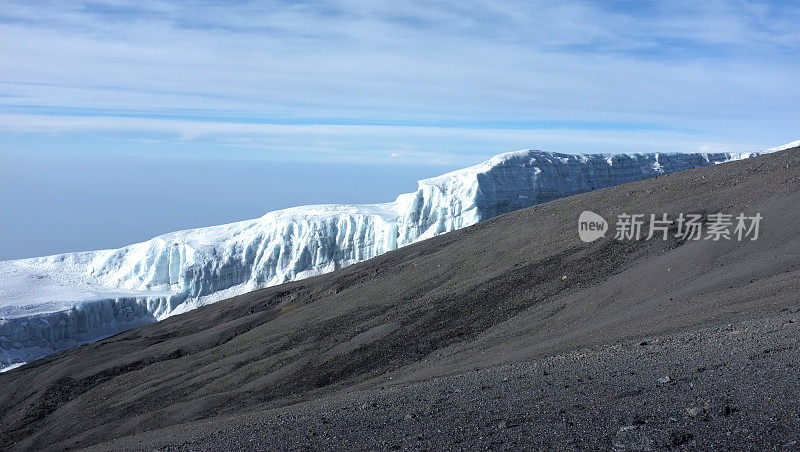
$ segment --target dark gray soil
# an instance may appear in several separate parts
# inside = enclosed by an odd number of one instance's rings
[[[688,448],[698,450],[795,450],[800,448],[800,371],[800,349],[800,313],[787,313],[768,320],[746,322],[694,332],[579,351],[533,361],[400,386],[386,382],[385,389],[346,394],[321,401],[239,418],[225,426],[206,425],[177,441],[167,431],[165,437],[153,437],[168,450],[250,450],[253,446],[296,450],[333,449],[345,450],[382,448],[419,449],[503,449],[648,450]],[[144,437],[112,444],[117,447],[135,448],[146,442]]]
[[[800,285],[800,156],[796,149],[748,160],[683,172],[567,198],[519,211],[402,249],[331,274],[250,293],[92,344],[63,352],[0,375],[0,449],[129,448],[225,449],[334,447],[339,448],[530,448],[643,450],[650,449],[729,449],[796,448],[800,439],[797,329]],[[582,210],[593,210],[611,220],[616,213],[762,213],[761,232],[758,241],[599,241],[587,245],[578,239],[576,220]]]

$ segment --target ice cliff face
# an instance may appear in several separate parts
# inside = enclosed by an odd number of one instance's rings
[[[35,359],[47,354],[107,336],[237,294],[331,271],[442,233],[452,231],[501,214],[562,197],[691,168],[745,158],[755,154],[682,154],[578,155],[531,151],[520,151],[496,156],[482,164],[420,181],[416,192],[399,195],[395,202],[371,205],[324,205],[300,207],[271,212],[258,219],[167,234],[119,249],[66,254],[38,258],[0,262],[0,367]]]

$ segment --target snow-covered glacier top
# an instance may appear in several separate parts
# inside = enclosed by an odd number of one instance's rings
[[[769,148],[769,151],[780,151],[789,149],[797,147],[800,147],[800,140],[795,140],[797,141],[790,142],[783,145],[771,148]]]
[[[368,205],[313,205],[274,211],[256,219],[210,227],[173,232],[118,249],[63,254],[44,257],[0,262],[0,366],[29,360],[228,297],[256,289],[335,270],[420,240],[465,227],[494,216],[566,196],[691,168],[746,158],[754,153],[638,154],[565,154],[527,150],[498,155],[477,165],[419,181],[417,191],[399,195],[394,202]]]

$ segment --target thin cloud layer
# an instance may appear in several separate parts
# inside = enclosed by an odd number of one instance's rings
[[[401,160],[405,158],[467,160],[521,147],[542,147],[562,151],[698,150],[703,146],[719,149],[763,147],[796,138],[799,111],[800,47],[800,7],[789,2],[503,2],[481,0],[428,2],[323,1],[319,2],[176,2],[146,1],[8,2],[0,12],[0,49],[2,53],[0,134],[14,137],[15,150],[24,150],[30,137],[67,133],[88,141],[98,138],[168,143],[200,142],[214,148],[260,150],[272,156]]]

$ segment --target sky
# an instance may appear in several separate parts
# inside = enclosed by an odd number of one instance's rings
[[[498,0],[382,1],[369,0],[273,1],[4,1],[0,13],[0,260],[72,251],[118,247],[170,231],[252,218],[277,208],[325,202],[381,202],[416,188],[415,180],[479,162],[501,152],[530,148],[562,152],[679,152],[756,150],[800,139],[800,3],[789,1],[502,1]]]

